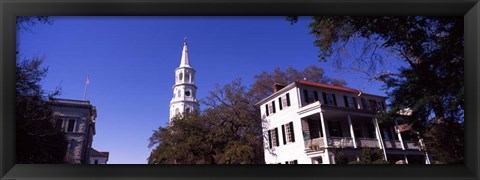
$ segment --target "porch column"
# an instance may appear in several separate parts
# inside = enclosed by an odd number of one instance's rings
[[[324,154],[322,160],[324,164],[330,164],[330,158],[329,153],[327,147],[328,149],[328,145],[327,132],[328,126],[325,122],[322,111],[320,111],[320,117],[322,129],[322,133],[324,141],[324,147],[325,145]]]
[[[402,149],[403,150],[405,150],[405,148],[401,134],[398,129],[398,124],[396,118],[395,121],[395,130],[398,136]]]
[[[404,153],[404,157],[406,164],[409,164],[408,161],[407,155],[405,154]]]
[[[349,115],[347,115],[348,119],[349,127],[350,127],[350,131],[353,143],[354,148],[358,148],[357,147],[354,131],[353,126],[351,120],[351,116]]]
[[[377,137],[377,139],[379,142],[380,149],[384,150],[383,151],[385,161],[387,161],[386,151],[384,147],[383,139],[382,139],[378,123],[377,119],[374,117],[372,117],[372,121],[373,121]]]
[[[328,141],[327,136],[328,124],[326,124],[323,116],[323,114],[320,110],[320,115],[322,130],[322,135],[324,139],[324,146],[327,147],[328,147]]]

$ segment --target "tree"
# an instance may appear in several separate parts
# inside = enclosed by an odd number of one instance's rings
[[[67,144],[64,133],[57,127],[55,127],[56,119],[46,103],[47,98],[53,97],[60,94],[59,89],[49,94],[43,91],[40,84],[43,78],[45,77],[48,70],[47,68],[40,68],[44,58],[38,57],[34,57],[29,59],[25,59],[21,61],[17,60],[16,69],[16,153],[17,163],[50,163],[48,164],[64,163],[64,158],[66,154]],[[51,24],[53,21],[47,16],[17,16],[16,23],[17,32],[27,31],[38,22]],[[17,49],[17,55],[20,53]]]
[[[250,93],[254,98],[257,102],[267,97],[273,93],[272,87],[274,83],[278,83],[282,84],[287,85],[295,81],[305,79],[309,81],[324,83],[339,86],[345,86],[347,83],[343,80],[332,78],[327,77],[323,69],[313,65],[304,69],[303,71],[299,71],[291,67],[290,67],[283,72],[279,67],[275,68],[273,72],[268,72],[264,71],[259,74],[254,76],[255,80],[251,88]]]
[[[34,26],[38,23],[51,24],[53,24],[53,20],[48,16],[17,16],[16,19],[16,27],[17,31],[26,31],[30,30],[30,28]]]
[[[389,162],[384,159],[382,150],[381,149],[373,148],[369,148],[363,147],[362,149],[361,147],[361,152],[359,157],[359,161],[354,161],[347,164],[389,164]]]
[[[40,81],[46,76],[47,68],[41,68],[42,59],[36,58],[24,60],[17,64],[16,77],[16,149],[17,163],[47,163],[51,164],[58,163],[62,163],[66,153],[67,144],[64,133],[58,128],[54,126],[56,120],[51,111],[46,103],[47,97],[52,97],[59,94],[59,90],[48,95],[41,89]]]
[[[206,97],[202,102],[208,107],[200,114],[186,114],[175,117],[170,125],[161,128],[153,133],[149,140],[150,142],[149,147],[157,146],[152,152],[148,160],[150,164],[165,163],[169,163],[196,164],[200,163],[215,164],[256,164],[263,163],[263,146],[262,142],[261,121],[259,117],[259,110],[255,107],[253,99],[247,95],[247,88],[242,84],[240,80],[235,80],[230,83],[223,86],[224,87],[217,86],[215,90],[210,92],[210,96]]]
[[[420,121],[415,129],[425,135],[425,141],[427,145],[437,159],[442,159],[447,163],[463,163],[463,128],[464,96],[464,90],[463,79],[464,75],[463,36],[463,17],[427,17],[419,16],[377,17],[326,16],[322,17],[315,17],[310,25],[311,33],[316,36],[315,44],[320,50],[320,60],[325,61],[329,58],[334,61],[336,65],[343,65],[347,61],[339,54],[359,49],[352,48],[352,44],[360,44],[359,56],[347,62],[351,69],[363,72],[373,80],[384,81],[390,103],[390,115],[394,117],[398,110],[405,108],[411,108],[414,114],[408,119],[412,122]],[[394,54],[405,65],[397,70],[378,70],[379,65],[385,63],[386,52]],[[438,141],[449,140],[450,146],[442,146]],[[443,130],[450,128],[458,130],[462,133],[452,133]],[[297,21],[296,17],[287,18],[292,22]]]

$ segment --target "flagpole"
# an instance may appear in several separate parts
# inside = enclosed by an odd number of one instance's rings
[[[89,78],[87,74],[87,78],[85,84],[84,92],[83,101],[87,100],[86,99],[86,93],[89,82]]]

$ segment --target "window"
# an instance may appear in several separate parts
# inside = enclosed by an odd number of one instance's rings
[[[376,111],[377,109],[377,105],[375,100],[369,100],[369,103],[371,107],[371,110]]]
[[[276,101],[272,101],[272,102],[266,105],[267,115],[268,116],[271,114],[276,113],[275,102]]]
[[[357,105],[355,97],[350,97],[344,96],[344,99],[345,107],[356,109],[357,109]]]
[[[279,107],[281,111],[283,109],[290,106],[290,100],[289,93],[286,93],[286,94],[278,98],[279,102]]]
[[[278,133],[278,128],[276,128],[268,131],[269,141],[269,147],[271,148],[277,146],[277,147],[279,146]]]
[[[282,129],[283,143],[286,144],[288,143],[286,142],[295,142],[294,136],[293,123],[294,122],[292,122],[282,125]]]
[[[94,164],[98,164],[99,160],[98,162],[98,159],[95,159],[94,162]]]
[[[73,132],[74,130],[75,124],[75,120],[71,119],[67,121],[69,122],[68,123],[67,132]]]
[[[178,90],[178,97],[181,97],[181,92],[182,91]]]
[[[318,138],[323,136],[323,134],[320,122],[319,120],[309,119],[308,120],[308,124],[310,135],[310,139],[313,139]]]
[[[344,103],[345,107],[353,107],[349,105],[347,96],[343,96],[344,98]]]
[[[322,93],[325,104],[329,105],[333,105],[337,106],[337,104],[335,94],[326,93]]]
[[[378,110],[385,110],[385,106],[384,102],[380,101],[377,101],[377,105],[376,106]]]
[[[309,91],[305,89],[304,90],[304,100],[306,103],[310,103],[315,102],[319,100],[318,98],[318,94],[317,91]]]
[[[358,109],[358,106],[357,101],[355,97],[352,97],[350,98],[353,104],[354,108],[354,109]],[[350,104],[350,99],[349,102]]]
[[[327,121],[328,123],[329,129],[331,130],[330,132],[330,136],[335,137],[343,137],[343,136],[340,123],[339,121]]]
[[[371,106],[370,103],[366,103],[365,99],[363,97],[361,100],[363,108],[366,110],[371,110]]]
[[[183,78],[183,73],[180,72],[179,77],[180,82]]]
[[[189,73],[186,73],[185,76],[185,81],[190,82],[190,77]]]

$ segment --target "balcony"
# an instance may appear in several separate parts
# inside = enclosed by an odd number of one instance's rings
[[[349,137],[330,137],[328,138],[327,139],[328,147],[335,148],[354,148],[353,138]],[[320,150],[326,148],[324,144],[324,139],[325,138],[321,137],[319,138],[311,139],[305,141],[305,149],[312,150]],[[377,139],[365,138],[357,138],[357,146],[360,147],[377,147],[378,149],[378,143]]]

